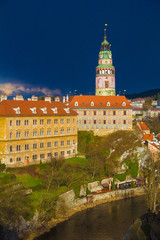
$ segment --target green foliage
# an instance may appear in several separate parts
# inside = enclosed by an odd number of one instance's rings
[[[115,179],[119,180],[120,181],[124,181],[126,178],[126,174],[124,173],[120,174],[115,175]]]
[[[82,154],[86,154],[87,152],[89,143],[91,143],[92,142],[94,138],[94,134],[93,131],[79,131],[78,134],[78,152]]]
[[[131,188],[135,188],[135,184],[132,180],[131,184]]]
[[[136,178],[138,174],[138,166],[139,166],[138,162],[136,163],[135,163],[132,165],[130,173],[132,178]]]
[[[16,176],[14,174],[8,173],[6,174],[4,174],[0,176],[0,182],[5,185],[6,184],[12,183],[16,181]]]
[[[28,174],[24,174],[22,175],[17,175],[17,180],[23,184],[23,186],[27,187],[28,188],[34,187],[38,185],[42,184],[42,180],[40,179],[36,179],[30,175]]]
[[[86,194],[89,195],[93,194],[92,193],[87,187],[86,192]]]
[[[0,162],[0,173],[4,171],[6,169],[6,165],[5,164],[1,164]]]
[[[160,115],[159,117],[148,119],[145,120],[146,125],[148,126],[152,133],[153,132],[154,132],[156,136],[159,132],[160,134]]]
[[[112,186],[112,190],[115,190],[115,178],[114,176]]]

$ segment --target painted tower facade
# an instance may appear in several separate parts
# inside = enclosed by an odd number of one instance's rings
[[[106,30],[105,28],[104,36],[104,40],[101,44],[101,51],[99,52],[98,65],[96,68],[96,90],[95,94],[97,95],[104,96],[115,96],[115,68],[112,64],[112,54],[110,49],[110,45],[111,46],[107,40],[106,34]]]

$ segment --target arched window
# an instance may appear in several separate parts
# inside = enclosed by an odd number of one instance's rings
[[[108,100],[107,105],[108,106],[110,106],[110,102]]]
[[[76,106],[78,106],[78,102],[76,100],[75,105]]]
[[[124,102],[123,101],[122,106],[126,106],[126,102]]]
[[[94,106],[94,102],[92,100],[91,102],[91,106]]]

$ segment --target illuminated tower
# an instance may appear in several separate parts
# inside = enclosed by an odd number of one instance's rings
[[[107,40],[106,33],[106,29],[104,29],[104,40],[101,44],[101,50],[99,53],[98,65],[96,68],[96,95],[107,96],[115,96],[115,69],[113,65],[112,64],[112,54],[110,50],[110,46],[111,46]]]

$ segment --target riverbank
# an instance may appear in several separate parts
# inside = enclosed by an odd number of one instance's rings
[[[65,212],[65,215],[56,219],[54,219],[47,223],[45,225],[38,228],[30,233],[26,233],[21,236],[22,239],[28,240],[32,240],[46,232],[48,232],[54,227],[58,224],[67,220],[73,215],[86,209],[92,208],[98,205],[108,202],[135,197],[137,197],[145,194],[144,190],[142,187],[138,187],[138,188],[129,189],[125,190],[118,190],[110,192],[110,194],[103,193],[101,194],[93,195],[92,202],[90,196],[88,196],[89,201],[87,201],[87,203],[72,207]]]

